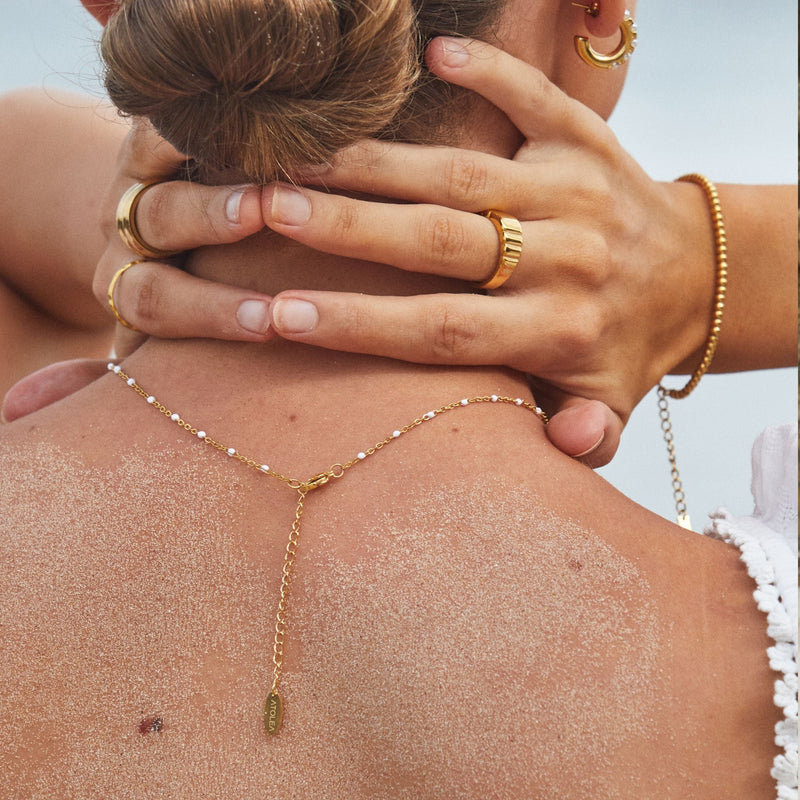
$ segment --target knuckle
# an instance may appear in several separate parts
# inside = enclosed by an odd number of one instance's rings
[[[359,231],[359,221],[356,207],[349,202],[345,201],[337,204],[333,218],[333,225],[336,232],[342,239],[346,238],[351,234],[358,235]]]
[[[167,193],[162,186],[156,185],[149,188],[143,197],[137,209],[137,215],[136,224],[146,242],[155,247],[165,247],[170,227],[169,222],[170,201]]]
[[[525,108],[534,109],[543,109],[553,128],[560,131],[568,131],[574,128],[574,101],[552,83],[548,77],[539,69],[531,69],[525,75],[525,86],[520,91],[520,101]],[[529,139],[536,144],[543,139],[543,132],[538,130],[538,126],[534,126],[533,130],[527,132]]]
[[[536,68],[528,73],[528,79],[536,98],[539,103],[549,101],[551,102],[556,99],[568,102],[568,96],[559,90],[545,73],[540,69]]]
[[[551,82],[542,71],[536,68],[532,68],[526,71],[524,84],[520,89],[521,93],[524,93],[524,100],[528,108],[536,108],[541,106],[545,103],[552,103],[560,98],[560,92],[556,93],[553,92],[553,86]]]
[[[600,125],[593,128],[591,132],[588,136],[589,140],[589,146],[607,162],[614,163],[617,161],[620,150],[618,139],[612,130],[608,126]]]
[[[565,339],[563,343],[574,359],[579,362],[590,357],[595,352],[602,337],[605,326],[602,313],[596,304],[589,301],[585,301],[575,309],[575,313],[571,317],[571,323],[565,334]]]
[[[468,354],[471,345],[476,341],[478,333],[473,319],[455,309],[452,305],[446,302],[436,301],[429,310],[424,332],[432,357],[437,361],[445,363],[460,363]]]
[[[362,303],[356,302],[340,320],[339,334],[343,340],[349,343],[370,341],[375,332],[376,322],[380,325],[380,321],[376,319],[369,306]]]
[[[608,176],[604,170],[594,169],[587,173],[576,174],[571,181],[572,185],[571,190],[572,194],[571,201],[578,207],[584,209],[595,217],[598,209],[607,210],[615,206],[615,195]]]
[[[606,237],[601,232],[593,231],[585,234],[573,242],[572,268],[577,274],[579,282],[586,287],[593,290],[602,290],[612,277],[613,269],[613,259],[611,247]]]
[[[599,289],[609,282],[612,277],[614,270],[612,249],[606,237],[598,235],[595,239],[592,248],[593,255],[591,277],[594,287]]]
[[[422,230],[419,238],[422,243],[422,250],[420,254],[420,261],[447,266],[455,266],[464,261],[467,255],[467,238],[465,229],[462,225],[447,215],[434,213],[426,215],[422,223]]]
[[[449,205],[460,208],[471,208],[483,198],[486,194],[489,183],[489,175],[486,166],[474,156],[466,152],[456,152],[448,157],[444,170],[445,192]]]
[[[195,191],[196,187],[190,185],[182,190],[186,193],[184,200],[189,213],[184,225],[185,229],[199,242],[206,243],[224,242],[232,238],[226,235],[227,230],[225,226],[220,223],[221,214],[218,207],[215,203],[219,198],[219,192],[215,189],[209,190],[205,188]]]
[[[127,292],[133,294],[128,302],[131,310],[123,314],[128,321],[135,324],[150,323],[159,320],[161,313],[160,293],[158,291],[158,277],[152,270],[142,270],[140,274],[135,275],[133,280],[128,283]],[[131,315],[129,319],[126,313]]]

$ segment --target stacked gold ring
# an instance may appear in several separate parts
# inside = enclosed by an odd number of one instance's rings
[[[124,273],[130,268],[140,263],[144,263],[144,259],[140,259],[129,262],[116,272],[112,278],[107,291],[108,303],[113,314],[117,321],[125,327],[136,332],[142,332],[122,317],[117,308],[114,299],[114,292],[117,284]]]
[[[136,224],[136,211],[139,203],[145,191],[153,185],[161,182],[156,180],[133,184],[121,197],[116,210],[116,221],[119,234],[124,244],[133,252],[143,258],[158,259],[165,258],[175,255],[181,251],[172,251],[162,250],[151,246],[143,238]]]
[[[496,289],[503,285],[510,277],[519,262],[522,250],[523,238],[521,226],[519,220],[496,210],[488,210],[480,213],[491,221],[498,234],[500,246],[500,255],[496,266],[488,279],[475,285],[477,289]]]

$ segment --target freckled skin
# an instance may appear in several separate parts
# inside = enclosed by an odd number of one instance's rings
[[[19,463],[62,500],[42,516],[47,490],[27,506],[16,485],[0,480],[0,497],[15,504],[23,519],[7,528],[2,558],[16,591],[0,593],[0,610],[18,647],[0,666],[0,722],[14,720],[15,738],[0,744],[0,768],[20,782],[32,774],[45,776],[49,796],[91,784],[97,797],[144,798],[143,782],[180,796],[199,779],[208,797],[279,798],[301,787],[308,797],[337,798],[537,797],[685,798],[686,785],[670,785],[665,763],[657,794],[647,782],[659,769],[641,770],[641,750],[666,715],[679,687],[663,665],[680,656],[672,643],[675,634],[657,577],[592,531],[552,514],[528,490],[503,498],[501,478],[417,490],[402,510],[383,507],[359,536],[342,537],[348,508],[370,496],[368,473],[309,499],[292,598],[283,693],[287,715],[277,737],[264,736],[262,711],[270,676],[269,654],[280,559],[292,502],[277,505],[275,535],[229,504],[228,463],[209,465],[207,452],[130,453],[114,470],[88,468],[48,449],[20,451]],[[689,711],[670,745],[705,741],[700,718]],[[128,486],[127,500],[108,515],[109,488]],[[21,752],[48,754],[19,772]],[[169,711],[169,736],[161,714],[141,715],[141,706]],[[181,495],[183,503],[164,516],[164,500]],[[483,706],[489,701],[492,736],[487,741]],[[39,514],[39,535],[30,537],[30,514]],[[39,665],[31,653],[54,648]],[[112,762],[97,757],[101,752],[120,752]],[[324,522],[337,517],[342,529],[330,530]],[[76,512],[82,524],[68,526]]]
[[[539,798],[621,800],[750,800],[769,795],[773,709],[763,620],[752,600],[752,585],[732,549],[685,533],[625,500],[591,471],[551,450],[538,417],[513,406],[458,407],[449,419],[425,422],[308,496],[289,599],[281,732],[268,737],[264,725],[280,577],[297,496],[291,488],[212,449],[161,415],[114,375],[26,421],[0,427],[0,566],[0,773],[25,796],[131,799],[194,796],[267,800],[297,796],[326,800]],[[153,342],[126,362],[126,372],[210,435],[292,475],[311,476],[358,453],[441,402],[495,391],[514,397],[525,391],[522,380],[492,372],[432,370],[301,351],[269,348],[269,363],[256,370],[250,350],[237,362],[223,345]],[[328,394],[297,391],[309,373],[324,376]],[[268,383],[247,389],[252,374],[283,375],[290,390]],[[224,363],[226,391],[209,392],[208,381]],[[292,413],[298,421],[288,436],[285,422]]]

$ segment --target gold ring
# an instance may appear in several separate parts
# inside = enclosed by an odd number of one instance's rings
[[[144,263],[144,259],[140,259],[129,262],[125,265],[114,274],[109,285],[107,294],[108,298],[108,303],[117,321],[128,329],[138,332],[142,332],[140,330],[125,320],[121,315],[117,309],[114,300],[114,291],[118,282],[122,276],[128,269],[137,264]]]
[[[522,250],[523,238],[521,226],[519,220],[495,210],[488,210],[480,213],[491,221],[498,233],[500,246],[500,254],[497,265],[489,277],[483,282],[476,284],[477,289],[495,289],[503,285],[510,277],[519,262]]]
[[[164,182],[153,180],[134,184],[121,197],[116,210],[116,220],[118,232],[124,244],[132,251],[143,258],[159,259],[176,255],[179,251],[168,251],[152,247],[143,238],[136,224],[136,211],[139,203],[145,191],[153,185]]]

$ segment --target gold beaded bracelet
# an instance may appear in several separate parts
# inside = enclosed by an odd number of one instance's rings
[[[719,194],[714,184],[702,174],[693,173],[679,177],[678,181],[696,183],[703,189],[708,200],[712,222],[715,242],[716,280],[713,318],[702,360],[685,385],[679,389],[668,389],[660,382],[657,389],[659,411],[671,469],[673,492],[676,507],[678,524],[691,530],[691,525],[676,459],[674,442],[667,398],[684,399],[695,389],[710,366],[718,346],[727,288],[727,240]]]
[[[682,399],[688,396],[696,387],[710,366],[718,345],[727,288],[727,241],[719,195],[715,185],[705,176],[698,174],[689,174],[676,179],[683,182],[694,182],[702,187],[707,197],[710,209],[715,241],[716,273],[716,282],[713,319],[702,360],[684,387],[680,389],[665,389],[666,394],[673,399]]]

